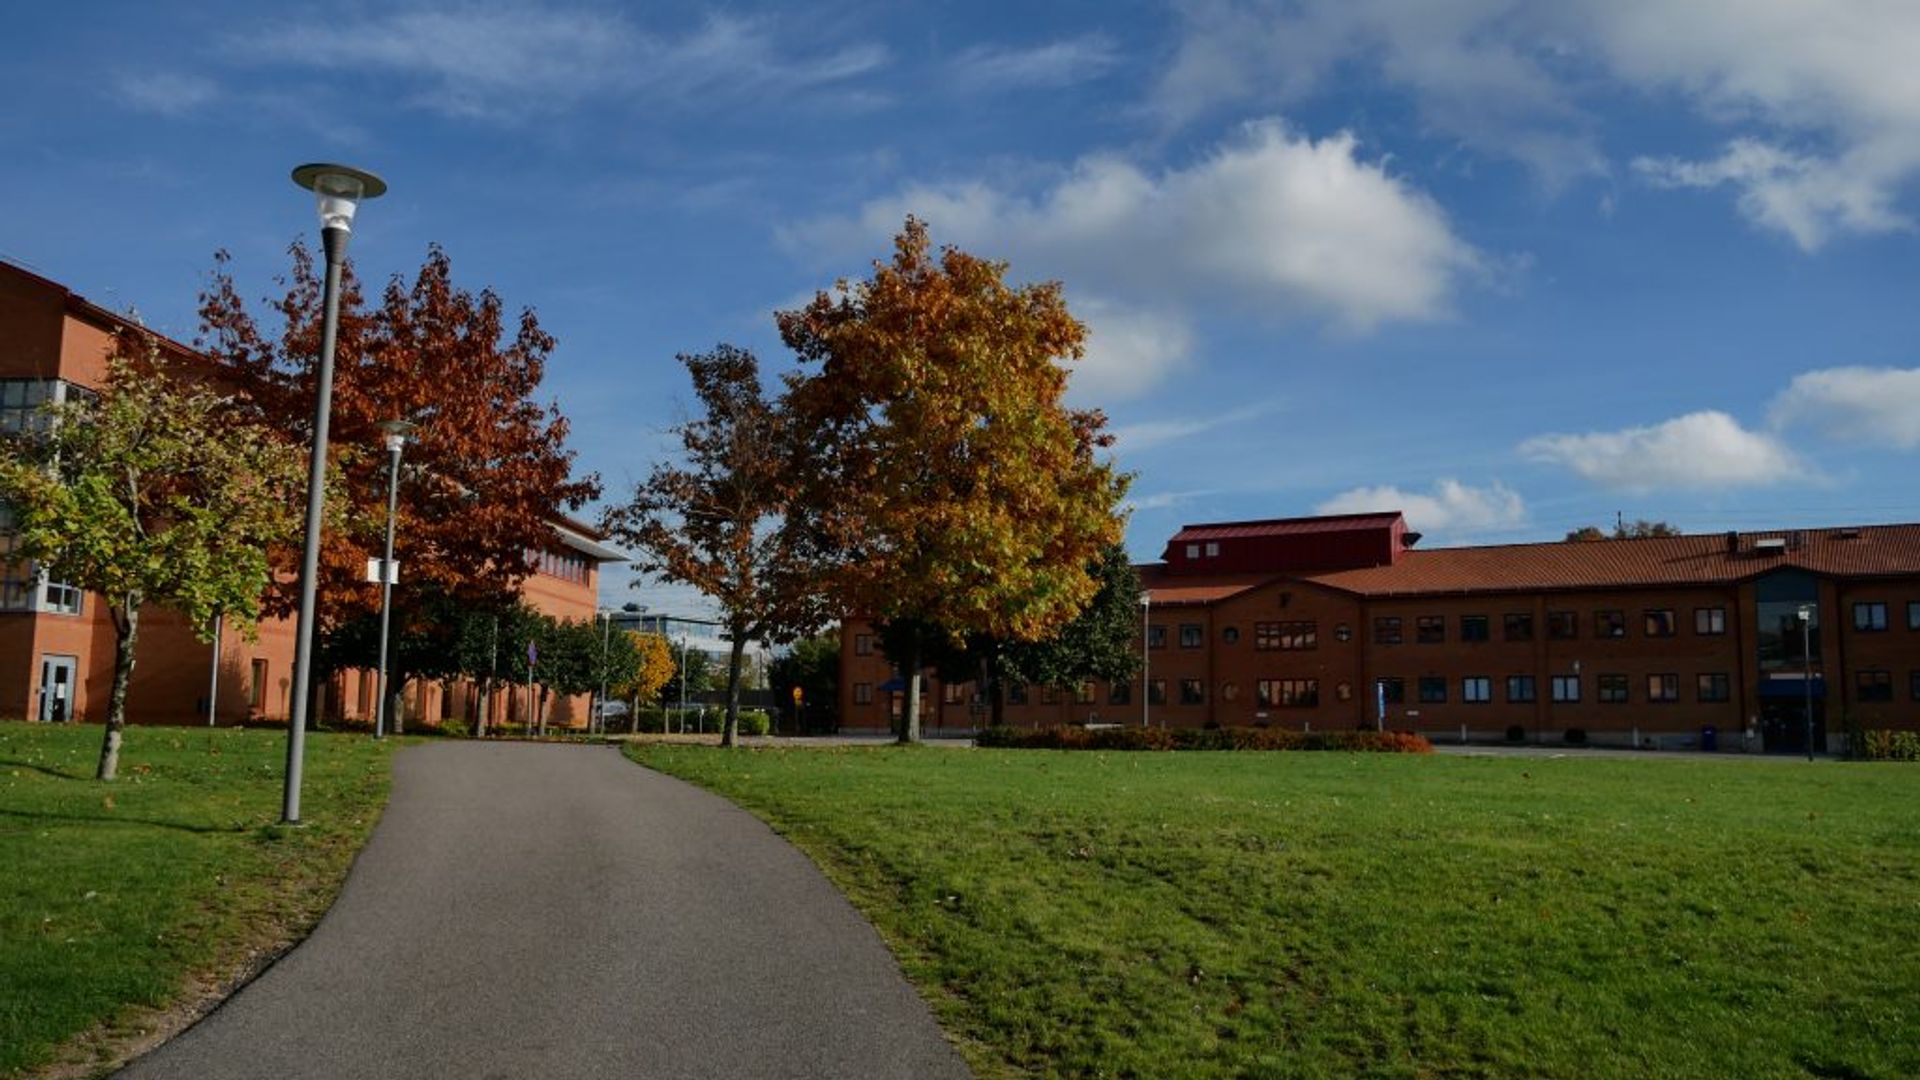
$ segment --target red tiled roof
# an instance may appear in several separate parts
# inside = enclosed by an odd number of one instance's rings
[[[1920,524],[1740,533],[1738,552],[1729,552],[1725,533],[1682,537],[1431,549],[1405,552],[1394,565],[1305,576],[1307,580],[1354,593],[1372,596],[1733,583],[1787,566],[1832,576],[1920,575]],[[1755,550],[1755,541],[1796,537],[1802,542],[1779,554]]]
[[[1272,573],[1251,573],[1216,575],[1169,575],[1164,564],[1151,564],[1136,567],[1144,588],[1154,605],[1204,604],[1216,602],[1249,590],[1279,575]]]
[[[1397,512],[1376,513],[1185,525],[1169,542],[1174,544],[1197,541],[1342,532],[1387,527],[1402,516]]]

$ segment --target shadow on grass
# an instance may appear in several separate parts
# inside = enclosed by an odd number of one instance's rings
[[[145,826],[205,835],[227,833],[245,833],[256,827],[251,824],[221,825],[200,825],[113,814],[83,814],[28,811],[0,808],[0,818],[11,818],[26,821],[36,821]]]
[[[0,768],[24,768],[60,779],[81,780],[89,780],[93,778],[92,772],[72,772],[29,761],[0,758]]]

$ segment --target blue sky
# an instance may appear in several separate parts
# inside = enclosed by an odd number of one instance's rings
[[[0,254],[184,338],[214,249],[228,248],[249,295],[265,295],[291,241],[315,230],[310,202],[286,177],[299,162],[336,159],[381,172],[393,190],[362,210],[352,253],[367,278],[414,270],[431,241],[446,246],[460,280],[534,309],[559,342],[547,389],[572,419],[578,460],[620,493],[656,461],[689,399],[675,354],[730,340],[786,366],[769,315],[879,258],[908,211],[928,219],[936,239],[1010,261],[1017,279],[1059,278],[1093,335],[1071,395],[1111,415],[1121,465],[1138,473],[1129,545],[1151,558],[1180,523],[1397,506],[1438,544],[1544,539],[1621,512],[1700,530],[1912,520],[1920,414],[1915,193],[1920,157],[1920,10],[1911,0],[1491,0],[775,6],[395,2],[323,5],[96,3],[15,11],[0,47],[0,184],[8,210]],[[655,586],[638,598],[678,610],[692,598]]]

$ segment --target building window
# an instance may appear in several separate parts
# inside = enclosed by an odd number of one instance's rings
[[[1629,678],[1623,674],[1599,674],[1596,681],[1596,700],[1602,704],[1624,704],[1630,701]]]
[[[1207,542],[1205,546],[1205,555],[1210,558],[1219,556],[1220,552],[1220,547],[1218,542]]]
[[[1504,640],[1516,642],[1532,640],[1534,635],[1533,618],[1530,613],[1511,613],[1504,616]]]
[[[257,713],[263,713],[266,707],[269,666],[267,659],[256,659],[251,662],[252,681],[249,692],[249,704],[251,709]]]
[[[1726,631],[1726,609],[1721,607],[1695,608],[1695,618],[1696,634],[1704,636],[1724,635]]]
[[[1203,628],[1200,624],[1184,623],[1179,626],[1179,641],[1181,649],[1196,649],[1203,646]]]
[[[1296,679],[1274,680],[1259,680],[1256,688],[1258,704],[1262,707],[1299,708],[1318,707],[1317,679]]]
[[[52,612],[77,615],[81,613],[83,590],[61,582],[47,581],[45,588],[45,599],[40,610]]]
[[[1578,630],[1577,613],[1568,611],[1550,612],[1547,617],[1548,638],[1554,640],[1572,640],[1577,638]]]
[[[1909,630],[1920,630],[1920,600],[1907,603],[1907,626]]]
[[[1230,681],[1223,683],[1219,692],[1221,700],[1225,702],[1235,702],[1238,698],[1238,690],[1237,683]]]
[[[1150,649],[1165,649],[1167,642],[1167,635],[1166,626],[1159,624],[1150,624],[1148,631],[1148,643]]]
[[[942,703],[949,705],[960,704],[964,701],[961,684],[945,683],[942,687]]]
[[[1200,545],[1196,544],[1187,544],[1185,547],[1185,555],[1187,559],[1192,560],[1200,558]]]
[[[1015,705],[1026,705],[1029,701],[1029,690],[1027,684],[1015,682],[1008,685],[1007,694],[1009,703]]]
[[[1676,632],[1675,612],[1670,609],[1652,609],[1644,611],[1644,635],[1651,638],[1673,637]]]
[[[1506,679],[1506,694],[1508,703],[1530,703],[1536,700],[1536,689],[1535,678],[1530,675],[1512,675]]]
[[[57,400],[57,379],[0,379],[0,434],[10,435],[28,431],[45,431],[49,418],[42,408],[48,403]]]
[[[1311,650],[1317,648],[1317,623],[1311,620],[1282,622],[1279,626],[1279,649],[1288,651]]]
[[[1491,703],[1491,678],[1482,676],[1469,676],[1462,679],[1462,700],[1467,703]]]
[[[1151,705],[1165,705],[1167,700],[1167,685],[1165,679],[1151,679],[1148,685],[1148,700]]]
[[[1334,636],[1337,641],[1344,643],[1350,641],[1352,637],[1352,630],[1348,623],[1338,623],[1334,630]]]
[[[1883,670],[1864,670],[1856,673],[1856,699],[1860,702],[1887,702],[1892,700],[1892,686],[1890,673]]]
[[[1887,605],[1883,602],[1863,602],[1853,604],[1853,622],[1855,631],[1872,632],[1885,631],[1888,627],[1888,618]]]
[[[1223,642],[1229,645],[1237,644],[1240,636],[1240,632],[1237,627],[1229,626],[1223,629],[1221,633]]]
[[[1624,612],[1616,610],[1602,610],[1595,613],[1595,636],[1602,639],[1613,638],[1624,638],[1626,634],[1626,623]]]
[[[1460,620],[1460,639],[1464,642],[1486,642],[1490,637],[1489,620],[1487,616],[1462,616]]]
[[[1082,682],[1076,689],[1076,704],[1089,705],[1096,703],[1096,688],[1093,682]]]
[[[854,686],[854,703],[860,705],[872,704],[873,699],[873,685],[865,682],[856,682]]]
[[[1402,634],[1401,619],[1397,617],[1376,617],[1373,621],[1373,640],[1375,644],[1398,644],[1402,642]]]
[[[873,650],[873,634],[856,634],[854,642],[854,653],[861,656],[871,655]]]
[[[1420,704],[1434,704],[1445,703],[1447,699],[1447,681],[1444,677],[1436,676],[1421,676],[1418,681],[1418,691]]]
[[[1182,678],[1180,682],[1180,704],[1187,706],[1197,706],[1205,703],[1203,680],[1191,678]]]
[[[1352,697],[1352,689],[1349,683],[1345,682],[1341,682],[1336,685],[1336,699],[1342,702],[1350,701]]]
[[[1416,642],[1423,644],[1443,643],[1445,639],[1445,619],[1441,616],[1421,616],[1416,618]]]
[[[1722,703],[1730,700],[1730,679],[1726,674],[1699,674],[1697,678],[1697,701],[1704,703]]]
[[[1647,678],[1647,700],[1651,703],[1674,703],[1680,701],[1679,679],[1677,674],[1649,674]]]
[[[1109,688],[1108,699],[1110,705],[1129,705],[1131,698],[1131,684],[1128,680],[1111,684]]]
[[[1910,673],[1910,695],[1914,701],[1920,701],[1920,669]]]
[[[1405,687],[1403,679],[1396,677],[1384,677],[1378,680],[1385,702],[1391,704],[1403,704],[1405,700]]]
[[[1550,688],[1552,701],[1556,703],[1578,703],[1581,699],[1580,680],[1578,675],[1552,676]]]
[[[1059,701],[1059,688],[1054,685],[1047,685],[1042,687],[1040,704],[1045,705],[1057,705]]]

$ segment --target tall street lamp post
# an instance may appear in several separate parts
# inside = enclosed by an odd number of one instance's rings
[[[1815,609],[1812,605],[1802,605],[1797,609],[1803,632],[1803,674],[1805,735],[1807,748],[1807,758],[1809,762],[1814,761],[1814,737],[1813,680],[1810,643],[1810,635]]]
[[[293,181],[316,194],[326,263],[324,286],[322,341],[316,369],[315,407],[293,672],[282,823],[292,825],[300,824],[300,797],[308,703],[316,589],[323,510],[333,367],[338,325],[340,278],[357,203],[384,194],[387,185],[378,176],[355,168],[331,164],[307,164],[293,170]]]
[[[1144,591],[1140,594],[1139,601],[1142,611],[1142,717],[1143,727],[1150,727],[1150,616],[1151,598],[1150,593]]]
[[[397,481],[402,452],[410,434],[417,430],[418,425],[401,419],[390,419],[377,425],[385,432],[385,446],[389,455],[388,500],[383,557],[379,567],[379,577],[381,584],[381,602],[375,738],[384,738],[389,705],[387,680],[391,594],[397,575],[393,556],[397,507]],[[395,725],[398,730],[400,718],[396,715]]]

